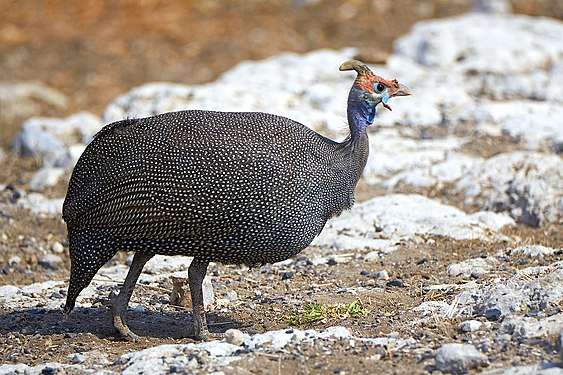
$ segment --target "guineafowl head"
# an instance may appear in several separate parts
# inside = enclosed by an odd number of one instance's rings
[[[391,110],[391,108],[388,104],[389,99],[396,96],[407,96],[411,94],[410,89],[404,85],[398,83],[395,79],[390,81],[374,74],[366,65],[359,61],[355,60],[348,60],[339,67],[340,71],[353,70],[357,71],[357,76],[349,94],[348,101],[348,116],[349,124],[352,136],[360,134],[365,131],[366,128],[373,123],[376,112],[377,105],[381,103],[386,109]]]

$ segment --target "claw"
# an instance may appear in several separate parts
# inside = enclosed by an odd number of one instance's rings
[[[139,336],[133,333],[128,327],[125,323],[121,316],[114,316],[113,319],[113,325],[118,334],[124,339],[128,341],[136,342],[139,340]]]

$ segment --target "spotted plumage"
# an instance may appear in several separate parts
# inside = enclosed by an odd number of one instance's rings
[[[374,99],[356,108],[354,87],[350,94],[348,115],[352,134],[342,143],[335,142],[290,119],[265,113],[236,113],[201,111],[180,111],[146,118],[125,120],[105,126],[86,149],[73,171],[63,209],[63,218],[67,222],[71,257],[71,276],[65,312],[70,312],[80,291],[88,285],[99,268],[120,250],[137,252],[126,281],[112,311],[114,327],[124,336],[134,337],[125,324],[123,315],[134,285],[144,264],[154,254],[194,256],[190,272],[190,283],[194,308],[194,336],[201,338],[207,331],[200,292],[208,262],[256,265],[284,260],[303,250],[322,229],[328,219],[351,207],[354,201],[354,189],[365,166],[368,154],[368,140],[365,127],[372,122],[378,100]],[[358,63],[364,73],[356,69],[363,82],[372,78],[372,86],[380,81],[367,67]],[[368,106],[369,117],[363,115]]]

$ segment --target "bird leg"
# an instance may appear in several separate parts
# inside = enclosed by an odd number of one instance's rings
[[[193,316],[193,327],[190,336],[197,340],[202,340],[209,336],[205,314],[205,310],[203,297],[202,284],[206,274],[209,262],[200,260],[194,258],[188,270],[188,278],[192,302]]]
[[[124,316],[135,285],[146,262],[153,257],[153,255],[139,252],[136,252],[134,256],[128,273],[119,293],[111,302],[112,323],[117,332],[125,339],[135,341],[139,338],[137,335],[130,331],[125,321],[125,317]]]

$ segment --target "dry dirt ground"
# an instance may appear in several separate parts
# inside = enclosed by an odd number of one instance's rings
[[[0,82],[40,81],[65,93],[71,99],[67,108],[51,115],[63,116],[81,109],[99,113],[114,97],[141,83],[157,80],[191,83],[208,82],[243,59],[260,59],[285,51],[303,52],[318,48],[359,47],[363,60],[379,60],[391,51],[392,41],[419,19],[447,16],[467,11],[471,2],[462,0],[300,1],[110,1],[15,0],[2,2],[0,14]],[[291,269],[293,277],[282,281],[282,270],[266,268],[251,269],[216,264],[208,270],[219,297],[234,289],[238,294],[238,303],[209,313],[211,331],[220,332],[232,327],[261,332],[292,327],[285,318],[290,312],[302,311],[308,303],[348,303],[360,299],[367,315],[343,320],[336,318],[298,324],[299,328],[317,328],[343,324],[359,337],[375,337],[397,332],[399,337],[415,337],[422,351],[396,354],[391,349],[369,348],[382,359],[375,364],[365,359],[366,352],[343,347],[302,347],[301,353],[283,352],[236,364],[252,373],[374,373],[421,373],[432,368],[431,352],[445,342],[465,340],[479,346],[484,335],[490,335],[500,324],[493,322],[490,330],[462,336],[455,328],[457,320],[415,324],[410,309],[427,300],[450,301],[454,291],[430,292],[425,286],[438,283],[463,284],[469,280],[447,276],[446,265],[466,259],[489,255],[526,243],[559,248],[563,242],[561,226],[534,229],[518,226],[504,232],[512,240],[495,243],[433,239],[416,244],[402,244],[398,250],[370,263],[354,257],[344,264],[310,266],[307,260],[320,253],[327,257],[326,249],[310,248],[301,253]],[[170,283],[163,283],[158,289],[138,286],[131,303],[142,302],[146,311],[128,313],[131,328],[143,337],[139,343],[121,342],[112,332],[103,294],[93,309],[78,309],[64,322],[60,310],[34,309],[15,311],[0,307],[0,363],[38,364],[47,361],[69,364],[68,354],[80,352],[105,352],[111,362],[126,353],[165,343],[185,343],[190,313],[169,304]],[[15,208],[0,211],[0,285],[25,285],[44,280],[62,280],[68,277],[69,263],[67,251],[63,253],[63,264],[47,268],[39,255],[50,249],[55,241],[65,243],[66,231],[60,218],[46,218]],[[488,348],[492,367],[552,361],[557,357],[553,338],[537,342],[509,342]],[[0,172],[0,182],[25,190],[31,172],[39,167],[36,161],[9,155]],[[512,1],[517,12],[563,18],[563,5],[558,0]],[[561,252],[541,260],[513,257],[499,265],[495,275],[508,275],[519,269],[553,261]],[[0,125],[0,144],[5,150],[18,130],[21,119],[13,119]],[[370,276],[385,268],[392,279],[404,282],[404,287],[389,287]],[[19,267],[10,267],[7,262],[14,254],[23,259]],[[362,186],[360,197],[364,200],[378,193]],[[62,196],[66,186],[58,186],[47,195]],[[10,200],[12,191],[3,191],[0,200]],[[108,282],[107,295],[118,284]],[[111,262],[125,262],[125,253]]]
[[[300,254],[292,265],[274,269],[268,266],[252,269],[234,266],[211,265],[209,271],[218,299],[235,290],[238,295],[237,300],[226,307],[213,309],[207,316],[212,332],[223,332],[229,328],[260,332],[287,328],[318,329],[338,325],[346,326],[356,337],[382,337],[396,332],[398,337],[414,337],[420,350],[398,351],[373,347],[356,351],[348,346],[301,346],[298,353],[289,351],[237,362],[236,367],[254,373],[332,373],[341,369],[347,373],[419,373],[433,369],[432,351],[440,347],[444,342],[465,341],[477,346],[490,345],[489,337],[493,337],[501,322],[491,322],[491,328],[473,333],[462,334],[455,327],[464,318],[449,320],[412,323],[421,317],[410,310],[424,301],[451,301],[456,293],[456,286],[472,281],[459,277],[450,277],[447,272],[448,265],[465,259],[498,255],[519,244],[540,244],[553,247],[560,246],[563,240],[560,228],[534,229],[519,226],[503,232],[514,240],[494,243],[429,239],[419,244],[405,243],[397,250],[373,262],[364,262],[359,251],[345,263],[310,266],[310,260],[319,255],[330,257],[330,250],[312,247]],[[163,282],[157,286],[138,284],[132,299],[132,306],[139,304],[145,307],[143,312],[128,311],[129,326],[143,338],[137,343],[125,342],[116,337],[110,325],[107,298],[121,280],[107,281],[106,293],[94,297],[93,308],[78,308],[65,321],[60,310],[44,309],[40,304],[31,309],[11,310],[0,307],[0,363],[22,363],[34,365],[46,362],[70,363],[69,354],[84,353],[92,364],[98,363],[102,352],[109,361],[108,368],[118,372],[120,365],[110,365],[123,354],[161,344],[184,343],[192,341],[185,337],[190,325],[190,310],[170,305],[171,281]],[[8,238],[3,240],[3,259],[16,255],[25,259],[23,267],[7,267],[4,260],[2,266],[9,273],[0,275],[0,284],[27,284],[38,281],[66,279],[68,272],[68,257],[64,255],[64,263],[54,269],[38,263],[36,254],[50,248],[53,242],[64,238],[64,228],[58,220],[32,217],[25,211],[17,209],[9,212],[12,218],[1,218]],[[511,341],[487,348],[492,367],[533,364],[541,360],[557,362],[557,354],[554,338]],[[366,315],[341,319],[333,317],[314,322],[304,320],[290,324],[287,319],[292,313],[301,314],[308,304],[348,304],[360,300]],[[539,260],[512,255],[503,261],[489,274],[505,279],[521,268],[549,264],[562,256],[561,252]],[[390,286],[372,276],[383,269],[387,270],[391,280],[400,280],[405,286]],[[431,291],[426,287],[435,284],[452,284],[451,289]],[[126,254],[120,254],[112,262],[116,264],[125,262]],[[484,277],[479,281],[486,284],[494,282],[492,277]],[[60,294],[62,307],[65,289],[52,291]],[[381,359],[375,362],[365,358],[375,354]],[[292,272],[293,276],[283,281],[286,272]]]

